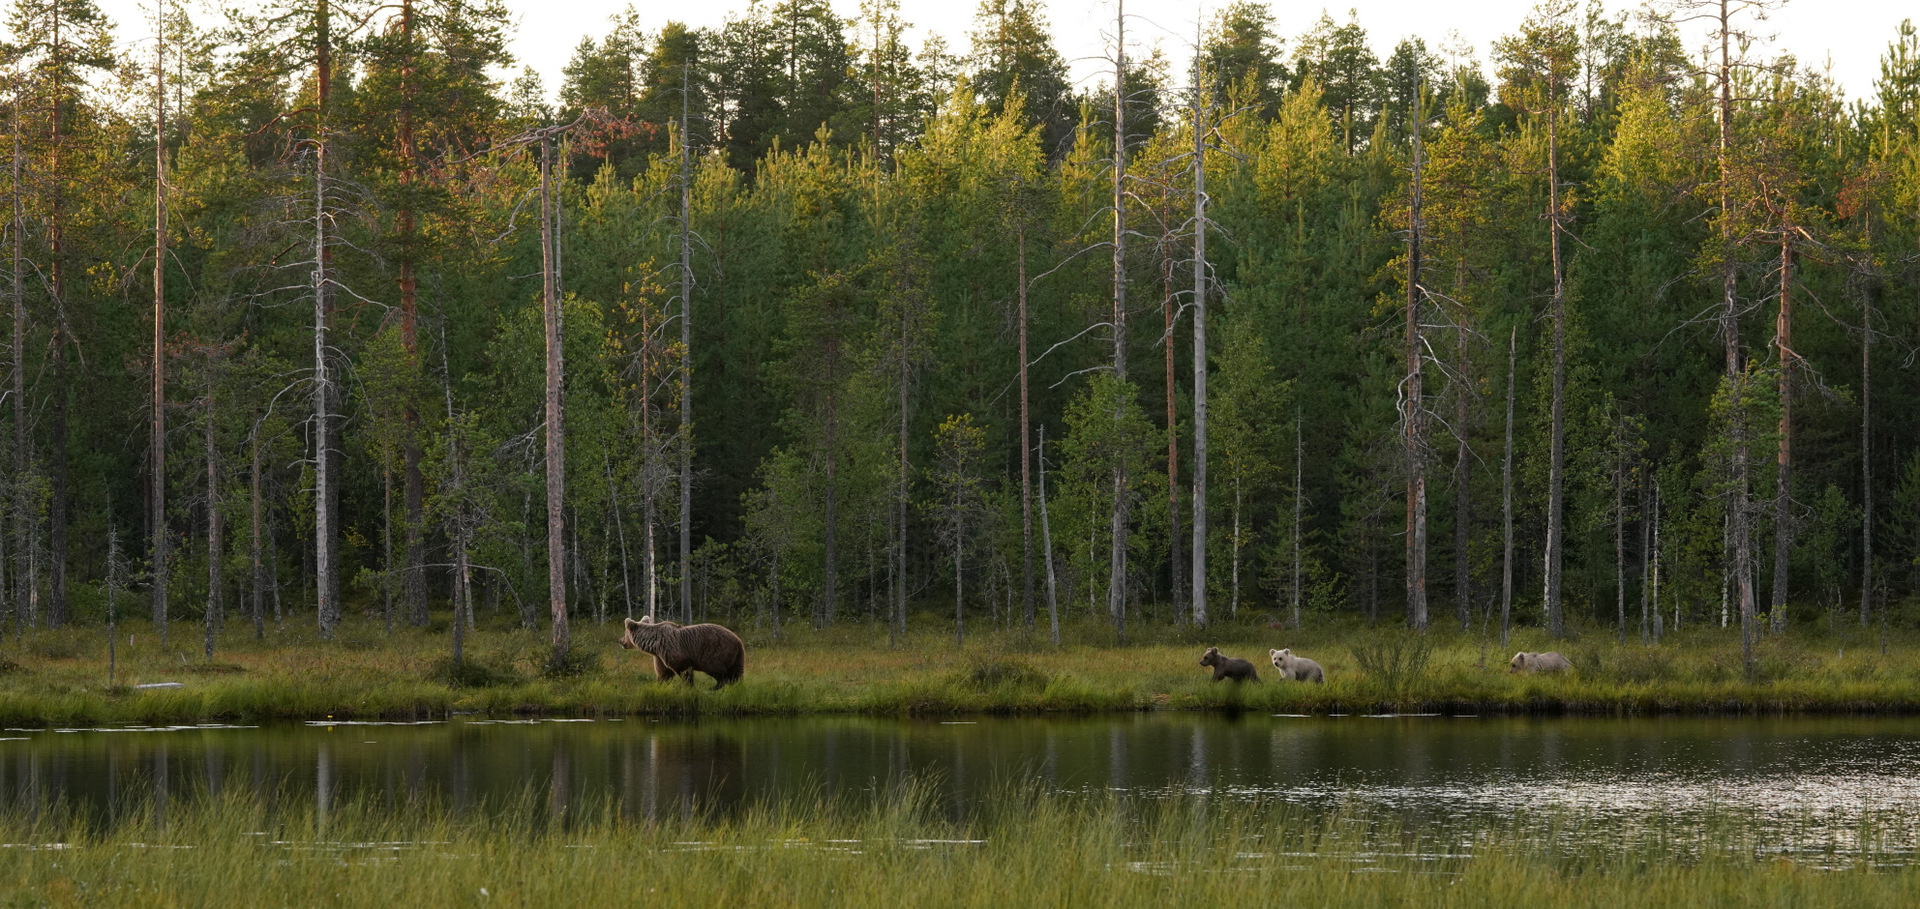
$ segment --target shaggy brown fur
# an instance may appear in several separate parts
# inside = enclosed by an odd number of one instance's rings
[[[1236,681],[1260,682],[1253,663],[1248,660],[1222,655],[1216,647],[1208,649],[1200,660],[1199,665],[1214,668],[1213,681],[1217,682],[1224,679],[1232,679]]]
[[[706,624],[682,626],[672,622],[657,622],[648,617],[641,620],[626,619],[626,633],[620,641],[622,648],[640,650],[653,655],[656,678],[662,680],[678,677],[692,685],[692,672],[703,672],[714,678],[716,690],[742,678],[744,671],[744,644],[735,632],[720,625]]]

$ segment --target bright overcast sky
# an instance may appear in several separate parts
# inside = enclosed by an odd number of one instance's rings
[[[1902,18],[1920,18],[1920,5],[1910,0],[1792,0],[1757,31],[1777,36],[1769,48],[1795,53],[1806,66],[1827,67],[1851,98],[1870,96],[1879,61]],[[1272,2],[1279,33],[1289,39],[1309,28],[1325,8],[1344,21],[1347,8],[1355,8],[1381,59],[1405,36],[1420,36],[1437,52],[1449,44],[1448,35],[1457,32],[1484,64],[1492,41],[1516,29],[1534,0],[1347,0],[1337,3]],[[513,50],[518,62],[539,70],[550,92],[557,90],[561,70],[582,37],[603,35],[608,18],[631,4],[639,11],[642,27],[651,32],[673,18],[695,26],[716,27],[748,9],[748,0],[693,0],[676,4],[650,0],[504,0],[517,19]],[[1097,82],[1113,27],[1115,0],[1052,0],[1046,6],[1056,43],[1078,80]],[[1202,5],[1188,0],[1130,0],[1126,3],[1130,54],[1158,45],[1184,75]],[[903,16],[920,36],[930,31],[945,35],[951,52],[964,53],[977,3],[972,0],[901,0]],[[96,0],[118,24],[123,40],[145,35],[151,0]],[[835,11],[848,18],[858,15],[859,0],[831,0]],[[1705,25],[1687,27],[1690,47],[1704,41]],[[1639,1],[1605,0],[1608,10],[1638,9]],[[1224,0],[1213,0],[1205,9],[1224,7]],[[211,0],[185,0],[196,7]]]

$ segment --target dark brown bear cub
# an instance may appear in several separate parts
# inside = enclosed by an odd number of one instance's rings
[[[663,680],[679,677],[691,685],[693,672],[703,672],[714,678],[716,690],[741,678],[744,672],[744,644],[734,631],[716,624],[698,624],[684,627],[672,622],[656,622],[649,616],[640,620],[626,619],[626,633],[620,641],[622,648],[645,651],[653,656],[656,679]]]
[[[1208,649],[1198,663],[1203,667],[1213,667],[1213,681],[1217,682],[1227,678],[1237,681],[1260,681],[1253,663],[1244,659],[1221,655],[1217,647]]]

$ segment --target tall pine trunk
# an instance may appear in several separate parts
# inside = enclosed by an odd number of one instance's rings
[[[165,137],[165,4],[162,0],[156,17],[155,124],[155,208],[152,319],[149,462],[149,510],[152,571],[152,607],[154,626],[165,639],[169,571],[165,512],[166,463],[165,456],[165,421],[166,379],[164,334],[165,314],[165,263],[167,255],[167,213]]]
[[[1510,332],[1509,364],[1507,374],[1507,383],[1502,471],[1502,511],[1503,535],[1501,633],[1500,642],[1503,652],[1509,641],[1513,585],[1513,552],[1514,548],[1513,501],[1513,474],[1515,375],[1517,363],[1517,329]]]
[[[1740,362],[1736,263],[1733,258],[1732,139],[1733,100],[1731,78],[1731,18],[1740,6],[1731,0],[1722,0],[1717,4],[1719,29],[1718,94],[1718,155],[1722,296],[1720,328],[1725,346],[1725,369],[1730,397],[1729,430],[1732,453],[1731,475],[1732,489],[1728,506],[1727,542],[1731,560],[1729,574],[1737,599],[1742,638],[1743,662],[1750,674],[1754,670],[1753,637],[1754,600],[1749,499],[1751,494],[1748,429],[1746,425],[1746,385]]]
[[[223,574],[224,530],[220,499],[216,421],[217,350],[209,349],[207,366],[204,437],[207,497],[208,594],[204,618],[204,657],[212,661],[223,609],[224,578]]]
[[[1045,485],[1044,426],[1042,426],[1039,435],[1039,493],[1042,527],[1042,542],[1044,554],[1044,566],[1051,639],[1051,643],[1057,648],[1060,643],[1059,614],[1057,600],[1057,591]]]
[[[1023,610],[1025,631],[1032,632],[1035,622],[1034,547],[1032,470],[1030,393],[1029,384],[1029,331],[1025,211],[1021,210],[1016,227],[1018,334],[1020,417],[1022,540],[1023,550]]]
[[[1862,501],[1862,568],[1860,606],[1861,627],[1869,626],[1874,579],[1873,535],[1875,516],[1873,469],[1871,453],[1871,349],[1874,329],[1871,302],[1863,291],[1856,291],[1860,296],[1862,308],[1861,369],[1861,407],[1860,430]]]
[[[543,318],[545,341],[545,477],[549,598],[551,620],[552,664],[556,669],[565,665],[570,642],[565,565],[563,376],[562,323],[558,291],[555,213],[551,183],[551,136],[543,134],[540,139],[540,208],[543,261]]]
[[[1770,613],[1772,631],[1779,632],[1785,628],[1789,592],[1791,551],[1793,539],[1793,518],[1791,512],[1791,476],[1792,386],[1797,357],[1792,346],[1792,242],[1789,232],[1782,228],[1779,295],[1776,328],[1776,345],[1779,369],[1777,381],[1779,404],[1776,492],[1774,507],[1774,556],[1772,598]]]
[[[680,212],[679,222],[680,284],[680,335],[681,341],[680,380],[679,499],[678,516],[679,596],[683,624],[692,622],[691,553],[693,420],[692,415],[692,325],[691,310],[693,283],[691,260],[691,187],[692,177],[689,124],[690,62],[683,62],[682,113],[680,124]]]
[[[1423,633],[1429,625],[1427,597],[1427,495],[1425,469],[1424,341],[1422,320],[1422,252],[1421,221],[1423,162],[1419,122],[1419,106],[1416,99],[1409,121],[1412,128],[1412,158],[1409,188],[1409,230],[1407,248],[1406,303],[1406,376],[1403,391],[1403,438],[1407,468],[1406,511],[1406,603],[1408,624]]]
[[[1549,481],[1545,565],[1545,611],[1549,634],[1558,640],[1565,633],[1561,594],[1565,539],[1564,516],[1565,507],[1566,351],[1566,324],[1567,318],[1561,246],[1561,217],[1558,187],[1558,97],[1549,97],[1549,157],[1547,174],[1549,186],[1548,220],[1553,288],[1552,297],[1552,354],[1553,358]]]
[[[1179,444],[1175,371],[1175,312],[1173,294],[1173,262],[1170,243],[1172,238],[1168,237],[1169,244],[1163,257],[1163,299],[1165,367],[1165,396],[1167,439],[1167,481],[1168,485],[1170,584],[1175,615],[1183,621],[1186,617],[1187,596],[1182,555],[1179,484]]]
[[[410,390],[405,403],[403,417],[405,425],[403,458],[406,564],[404,576],[405,606],[410,622],[418,628],[428,623],[424,497],[419,407]],[[413,0],[401,0],[399,23],[403,52],[400,74],[400,100],[396,128],[401,164],[400,178],[404,191],[418,181],[418,152],[414,132],[414,105],[417,88],[414,53],[416,37]],[[398,271],[402,341],[407,368],[418,369],[417,325],[416,234],[415,215],[409,193],[397,215],[400,237]]]
[[[1126,379],[1125,173],[1126,169],[1125,102],[1124,0],[1117,2],[1112,186],[1113,226],[1112,241],[1112,302],[1113,372],[1122,390]],[[1117,456],[1112,468],[1113,498],[1109,530],[1111,543],[1109,565],[1108,608],[1120,643],[1125,644],[1127,551],[1129,511],[1128,479],[1125,463]],[[1116,395],[1113,419],[1116,430],[1124,416],[1119,409],[1125,403]]]
[[[1195,624],[1204,627],[1209,620],[1207,604],[1208,554],[1207,541],[1209,511],[1208,494],[1208,374],[1206,268],[1206,207],[1205,130],[1202,69],[1203,60],[1196,56],[1192,122],[1194,136],[1193,163],[1194,225],[1193,295],[1193,449],[1191,542],[1191,609]]]

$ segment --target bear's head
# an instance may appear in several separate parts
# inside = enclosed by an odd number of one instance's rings
[[[1220,655],[1217,647],[1211,647],[1204,653],[1198,664],[1203,667],[1211,667],[1217,665],[1220,659]]]
[[[639,649],[639,645],[635,641],[633,637],[633,629],[647,623],[642,621],[637,621],[631,618],[624,619],[625,634],[619,641],[620,646],[625,649]]]
[[[1278,668],[1283,666],[1286,661],[1291,658],[1290,649],[1279,649],[1277,650],[1270,650],[1270,658],[1273,665]]]
[[[1517,672],[1522,670],[1528,668],[1532,654],[1525,652],[1517,652],[1510,662],[1509,672]]]

